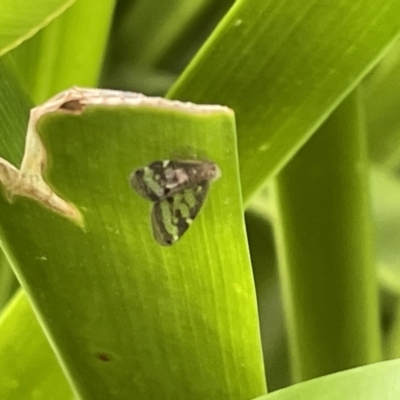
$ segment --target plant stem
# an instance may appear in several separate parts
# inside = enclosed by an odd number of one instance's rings
[[[298,380],[304,380],[376,361],[380,358],[380,345],[376,283],[372,245],[370,207],[368,195],[368,178],[365,136],[361,123],[359,99],[356,92],[347,98],[277,177],[275,184],[279,213],[277,227],[277,241],[281,262],[281,273],[288,324],[294,376]]]

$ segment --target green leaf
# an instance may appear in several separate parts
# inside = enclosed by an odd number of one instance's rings
[[[399,259],[400,237],[400,228],[398,223],[400,216],[400,206],[399,202],[400,196],[400,185],[393,173],[375,167],[371,172],[371,193],[375,224],[375,231],[377,255],[379,263],[378,274],[383,287],[393,293],[400,294],[400,264]]]
[[[247,235],[252,264],[257,296],[258,311],[263,348],[265,368],[269,391],[273,391],[291,384],[286,328],[283,314],[275,246],[271,221],[269,221],[261,210],[254,208],[253,204],[246,210],[245,217]]]
[[[115,107],[89,106],[81,116],[63,112],[41,117],[39,127],[47,152],[46,179],[58,194],[78,207],[84,218],[84,229],[30,200],[18,196],[12,204],[1,197],[3,241],[4,248],[45,325],[78,393],[86,399],[127,399],[134,393],[136,398],[150,399],[162,396],[186,399],[221,398],[231,399],[255,397],[265,392],[265,386],[254,291],[245,235],[236,156],[233,114],[225,108],[199,110],[193,106],[169,105],[155,99],[154,104]],[[150,222],[150,202],[137,195],[129,186],[129,176],[134,168],[173,157],[205,158],[218,164],[224,175],[211,186],[209,195],[199,215],[183,238],[171,247],[162,247],[152,237]]]
[[[400,104],[400,82],[399,78],[400,74],[400,40],[397,40],[389,52],[379,65],[367,79],[364,86],[364,92],[366,111],[365,116],[368,130],[369,140],[369,153],[371,160],[385,166],[398,172],[399,160],[399,144],[400,120],[398,111]]]
[[[166,67],[166,64],[175,71],[186,61],[189,53],[191,58],[194,52],[206,38],[231,5],[233,0],[221,0],[217,2],[210,0],[164,0],[162,5],[156,0],[141,0],[135,2],[125,11],[116,25],[116,36],[113,40],[113,50],[117,60],[124,59],[124,63],[132,62],[135,73],[139,65],[143,68]]]
[[[69,6],[73,4],[75,0],[2,0],[0,3],[0,56],[21,44],[25,40],[31,37],[41,29],[66,10]]]
[[[27,125],[29,116],[29,110],[33,106],[29,98],[22,89],[11,69],[12,65],[7,55],[0,58],[0,157],[3,157],[15,165],[19,165],[22,158]],[[17,281],[1,249],[0,250],[0,257],[1,261],[0,272],[0,309],[17,288]]]
[[[21,290],[0,316],[0,367],[1,373],[0,396],[2,400],[30,399],[41,400],[71,400],[73,395],[61,369],[38,322],[24,293]]]
[[[166,0],[161,7],[159,1],[155,0],[148,0],[146,1],[136,1],[125,15],[119,30],[119,35],[124,39],[135,37],[134,41],[130,40],[130,55],[135,59],[136,63],[148,65],[154,65],[161,57],[167,53],[171,44],[187,29],[189,25],[193,23],[199,13],[203,12],[208,7],[212,0],[194,0],[190,1],[180,0]]]
[[[277,221],[277,247],[281,262],[280,264],[290,346],[292,351],[292,365],[296,380],[304,380],[376,361],[380,359],[380,336],[376,276],[374,265],[368,183],[368,168],[365,133],[361,125],[359,100],[356,92],[346,99],[276,178],[276,188],[279,211]]]
[[[73,86],[96,87],[103,59],[110,26],[112,19],[115,0],[104,0],[97,2],[90,0],[79,0],[62,15],[50,23],[46,28],[14,50],[12,54],[15,60],[26,91],[30,93],[36,103],[42,102],[57,93]]]
[[[361,367],[302,383],[290,387],[258,398],[258,400],[297,400],[301,399],[314,400],[340,400],[347,399],[378,400],[397,400],[400,395],[400,380],[398,379],[400,372],[400,360],[395,360],[377,363],[369,366]]]
[[[232,108],[237,116],[241,179],[244,198],[248,199],[266,178],[279,171],[331,112],[376,64],[400,32],[400,17],[397,0],[367,0],[360,2],[318,0],[255,0],[251,1],[237,1],[169,93],[170,98],[193,101],[197,103],[224,104]]]
[[[4,306],[16,291],[18,287],[18,283],[12,270],[7,259],[2,251],[0,249],[0,312]]]
[[[395,306],[395,310],[390,328],[386,342],[385,351],[387,358],[399,358],[400,354],[400,310],[398,298]]]
[[[28,122],[30,109],[33,105],[32,102],[23,90],[12,70],[12,65],[8,56],[4,56],[0,58],[0,152],[0,156],[4,158],[15,165],[19,165],[22,159],[27,126]]]

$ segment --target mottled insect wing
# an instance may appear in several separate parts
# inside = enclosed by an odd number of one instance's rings
[[[204,202],[209,188],[209,182],[204,181],[194,187],[182,191],[171,197],[167,197],[154,203],[152,211],[152,225],[154,238],[162,245],[166,246],[171,245],[177,241],[188,229],[193,221],[196,217]]]
[[[173,196],[174,194],[195,186],[204,181],[211,181],[219,178],[220,174],[220,170],[216,164],[205,161],[189,160],[175,161],[165,160],[163,161],[156,161],[144,167],[135,170],[131,176],[131,185],[140,195],[154,202],[164,198]]]
[[[204,202],[211,182],[219,178],[221,174],[219,167],[214,163],[206,161],[190,160],[166,160],[162,161],[156,161],[144,167],[136,169],[131,176],[131,185],[140,195],[153,202],[152,214],[151,218],[154,237],[161,245],[169,246],[176,242],[187,230],[196,217]]]
[[[156,201],[163,197],[164,193],[164,186],[163,180],[164,173],[163,169],[164,161],[156,161],[149,165],[141,168],[136,169],[132,174],[130,179],[132,187],[141,195],[147,199],[152,201]]]

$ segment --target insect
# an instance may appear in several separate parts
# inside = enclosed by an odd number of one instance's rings
[[[221,174],[219,167],[214,163],[206,161],[188,160],[173,161],[169,160],[156,161],[146,166],[136,169],[132,174],[130,180],[132,186],[138,194],[153,202],[151,220],[154,237],[159,244],[166,246],[172,245],[186,232],[201,208],[206,198],[211,182],[219,178]]]

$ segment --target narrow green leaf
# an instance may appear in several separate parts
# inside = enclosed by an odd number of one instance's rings
[[[31,37],[41,29],[62,13],[73,4],[75,0],[2,0],[0,3],[0,56],[21,44],[25,40]]]
[[[393,293],[400,294],[400,262],[399,258],[400,240],[400,227],[398,222],[400,219],[400,183],[393,173],[377,168],[373,168],[371,176],[371,193],[375,224],[377,257],[379,262],[378,274],[383,287]]]
[[[18,283],[8,261],[0,248],[0,312],[4,306],[16,291],[18,287]]]
[[[208,2],[207,6],[201,12],[197,14],[195,19],[181,30],[180,35],[175,38],[173,42],[169,43],[168,50],[158,61],[156,65],[160,68],[175,71],[180,74],[187,66],[204,43],[228,11],[230,7],[234,4],[235,0],[221,0],[217,2],[215,1]]]
[[[26,91],[30,93],[36,103],[42,102],[59,92],[75,85],[79,86],[96,87],[103,59],[113,13],[115,0],[104,0],[96,2],[89,0],[79,0],[62,15],[33,37],[14,50],[12,54],[16,61]]]
[[[368,184],[368,166],[364,133],[361,124],[358,95],[352,94],[332,115],[283,170],[276,179],[276,188],[279,211],[277,221],[277,241],[287,318],[294,376],[298,380],[304,380],[380,360],[380,349],[376,273],[374,266]]]
[[[399,170],[400,148],[400,120],[398,110],[400,106],[400,41],[398,39],[387,55],[380,64],[367,79],[364,86],[364,93],[366,108],[366,117],[369,139],[369,155],[373,161],[397,171]]]
[[[169,94],[170,98],[193,101],[197,103],[226,104],[234,110],[237,116],[241,176],[244,198],[248,199],[266,178],[279,171],[331,112],[373,67],[400,33],[400,17],[397,0],[366,0],[361,2],[318,0],[261,0],[245,1],[237,1],[172,89]]]
[[[135,39],[130,41],[129,56],[133,59],[135,63],[149,65],[155,65],[159,59],[167,53],[171,45],[196,19],[198,14],[203,12],[213,0],[194,0],[190,1],[182,0],[165,0],[161,6],[159,0],[147,0],[145,1],[136,1],[126,15],[119,30],[119,35],[122,39],[131,38]]]
[[[70,388],[59,365],[39,324],[24,293],[21,290],[0,316],[0,369],[1,373],[0,396],[1,400],[21,400],[25,399],[46,400],[71,400],[73,396]]]
[[[3,157],[15,165],[19,165],[23,152],[26,128],[28,120],[31,103],[29,99],[18,84],[16,77],[12,72],[9,58],[6,56],[0,57],[0,157]],[[2,250],[0,248],[0,309],[15,291],[18,285],[14,274],[10,268],[8,261],[5,258]]]
[[[341,400],[345,399],[380,400],[397,400],[400,395],[400,380],[398,379],[400,372],[400,360],[393,360],[357,368],[347,371],[316,379],[289,387],[285,389],[258,398],[258,400],[297,400],[301,399],[314,400]]]
[[[19,166],[23,155],[26,132],[29,116],[29,112],[33,105],[32,101],[29,98],[18,83],[16,75],[12,70],[12,66],[10,60],[6,55],[0,58],[0,152],[0,157],[4,158],[13,164]]]
[[[386,342],[385,350],[385,354],[387,358],[400,358],[400,311],[399,302],[397,301],[394,314],[393,319]]]
[[[256,211],[253,207],[249,207],[246,211],[245,215],[246,227],[256,289],[257,296],[258,310],[262,340],[265,368],[269,391],[273,391],[291,384],[287,339],[285,323],[283,314],[275,246],[271,222],[260,211]]]

